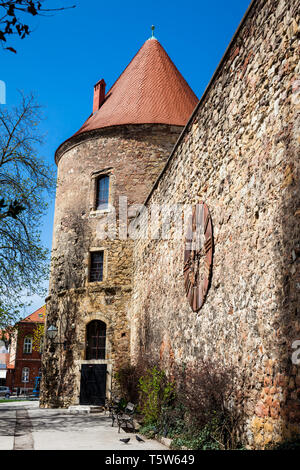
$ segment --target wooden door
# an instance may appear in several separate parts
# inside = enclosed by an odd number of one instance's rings
[[[82,364],[81,371],[80,401],[80,405],[105,405],[106,387],[106,380],[107,364]]]

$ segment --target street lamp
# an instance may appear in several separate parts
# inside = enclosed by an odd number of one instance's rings
[[[47,330],[47,337],[52,341],[50,342],[54,345],[63,345],[64,349],[65,351],[66,349],[67,342],[66,340],[63,342],[56,342],[54,341],[57,337],[58,330],[57,329],[54,325],[50,325],[50,326]]]

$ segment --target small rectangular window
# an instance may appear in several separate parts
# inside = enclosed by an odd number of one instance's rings
[[[103,280],[103,251],[98,251],[100,252],[91,252],[90,274],[90,282],[99,282]]]
[[[104,210],[108,208],[109,194],[109,176],[107,175],[103,175],[97,179],[96,188],[96,210]]]

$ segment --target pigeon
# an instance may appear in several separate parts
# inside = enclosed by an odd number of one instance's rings
[[[136,436],[136,440],[139,442],[146,442],[144,440],[137,435]]]
[[[119,440],[127,444],[130,440],[130,438],[126,438],[125,439],[121,439]]]

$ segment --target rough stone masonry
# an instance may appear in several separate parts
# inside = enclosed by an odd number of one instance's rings
[[[253,2],[204,95],[191,118],[147,200],[148,210],[152,205],[195,204],[204,200],[210,209],[214,233],[214,251],[211,286],[205,304],[198,313],[193,313],[186,298],[183,280],[183,240],[145,239],[137,240],[134,247],[134,285],[131,306],[131,353],[134,358],[140,353],[153,357],[167,370],[171,370],[174,364],[186,363],[200,357],[213,358],[225,366],[231,364],[237,366],[241,376],[245,374],[247,381],[242,390],[244,413],[244,440],[250,447],[263,448],[270,442],[289,438],[299,432],[300,414],[300,365],[292,364],[293,342],[300,339],[300,265],[299,108],[299,0],[258,0]]]
[[[58,173],[49,295],[47,299],[47,319],[46,330],[51,324],[58,327],[58,335],[54,352],[50,341],[46,341],[43,356],[43,377],[40,402],[43,407],[65,407],[79,403],[81,371],[82,364],[106,364],[108,373],[106,384],[107,396],[110,396],[114,372],[121,365],[130,361],[130,325],[128,321],[128,309],[131,297],[133,268],[132,259],[133,240],[105,239],[101,236],[100,224],[106,224],[107,212],[96,211],[93,204],[95,193],[94,183],[97,176],[103,172],[110,175],[110,205],[116,208],[117,222],[119,218],[118,210],[119,196],[126,195],[130,207],[133,203],[141,204],[153,185],[183,127],[155,124],[137,126],[131,125],[106,128],[97,130],[62,145],[57,153]],[[97,361],[86,360],[86,326],[93,320],[103,321],[107,325],[105,358]],[[104,250],[103,282],[90,282],[88,274],[90,258],[90,253],[94,250]],[[61,345],[64,340],[69,346],[64,350]]]
[[[121,365],[130,362],[130,325],[128,315],[132,293],[133,259],[132,252],[134,240],[126,235],[135,223],[135,214],[154,184],[191,113],[197,104],[198,99],[156,38],[150,37],[143,45],[110,89],[105,94],[105,80],[101,79],[94,87],[93,112],[77,132],[58,147],[55,156],[58,170],[49,295],[47,299],[47,313],[46,328],[51,333],[45,337],[40,404],[45,407],[65,407],[79,403],[85,405],[104,405],[106,399],[111,397],[114,384],[115,373]],[[115,230],[110,227],[113,220],[116,224]]]

